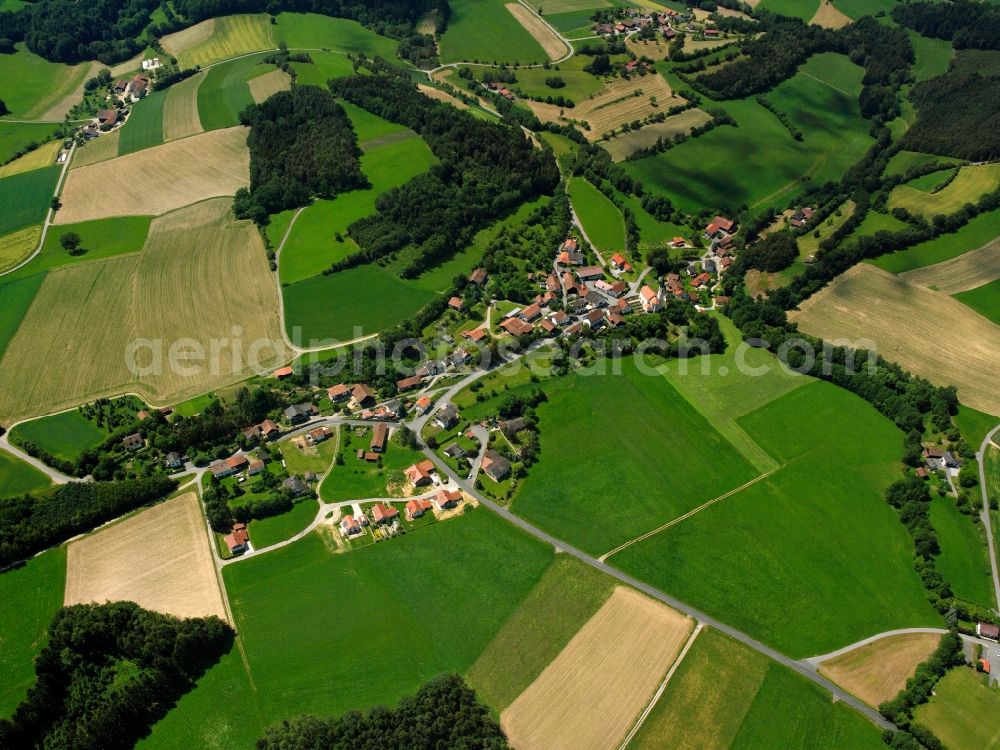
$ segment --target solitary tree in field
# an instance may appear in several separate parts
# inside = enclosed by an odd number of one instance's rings
[[[61,235],[60,240],[60,246],[71,255],[76,255],[80,253],[80,248],[82,240],[78,234],[74,232],[68,232]]]

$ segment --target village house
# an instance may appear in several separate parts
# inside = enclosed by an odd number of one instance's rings
[[[332,436],[332,430],[325,426],[321,426],[308,432],[305,437],[305,441],[308,445],[313,446],[323,442]]]
[[[160,63],[159,58],[150,58],[142,61],[141,66],[143,70],[152,70],[156,69],[160,67]]]
[[[453,442],[445,448],[443,452],[447,456],[455,460],[466,457],[467,453],[458,442]]]
[[[607,299],[596,291],[589,291],[584,298],[590,307],[596,309],[605,307],[607,304]]]
[[[541,307],[537,304],[531,304],[521,310],[519,317],[526,322],[531,323],[541,317]]]
[[[432,503],[426,499],[412,499],[406,503],[405,510],[407,520],[411,521],[415,519],[423,516],[425,512],[432,509]]]
[[[398,510],[394,507],[381,503],[375,503],[372,507],[371,511],[373,520],[376,524],[382,524],[394,521],[398,516]]]
[[[619,271],[630,272],[632,268],[631,264],[625,259],[623,255],[619,253],[615,253],[611,257],[610,261],[613,268]]]
[[[356,384],[351,391],[350,405],[354,408],[368,407],[374,405],[376,399],[374,394],[365,384]]]
[[[428,459],[419,463],[411,465],[404,470],[404,474],[410,483],[415,487],[425,486],[433,482],[434,463]]]
[[[510,476],[512,468],[510,462],[503,456],[494,450],[490,449],[485,452],[481,467],[484,473],[496,482],[501,482]]]
[[[380,454],[372,451],[366,451],[363,449],[358,449],[356,455],[357,459],[360,461],[364,461],[368,463],[375,463],[379,460]]]
[[[976,635],[979,637],[996,641],[1000,638],[1000,627],[991,623],[977,622],[976,627]]]
[[[388,424],[380,423],[373,426],[372,436],[370,444],[370,450],[375,453],[383,453],[386,449],[389,432]]]
[[[123,438],[122,443],[126,451],[133,451],[142,449],[145,445],[145,442],[141,434],[137,433],[133,433]]]
[[[249,462],[247,469],[247,476],[254,476],[265,470],[265,462],[257,457]]]
[[[437,412],[433,422],[443,429],[449,429],[457,423],[459,418],[459,410],[455,405],[449,403]]]
[[[705,233],[705,237],[711,239],[718,237],[722,234],[729,234],[735,225],[733,221],[721,216],[715,216],[713,220],[706,226]]]
[[[232,528],[231,533],[226,536],[224,540],[231,554],[240,554],[246,552],[249,548],[249,535],[245,523],[236,523]]]
[[[145,96],[147,92],[149,83],[149,79],[137,74],[130,81],[126,90],[126,94],[130,97],[133,102],[137,101]]]
[[[403,403],[400,399],[393,399],[386,402],[383,406],[379,407],[376,411],[386,415],[389,418],[398,420],[403,418],[406,413],[405,407]]]
[[[650,313],[659,312],[662,308],[662,304],[658,296],[648,285],[644,285],[640,290],[640,302],[645,312]]]
[[[98,125],[102,127],[108,128],[117,123],[120,113],[118,109],[114,108],[99,111],[97,114]]]
[[[434,503],[440,511],[444,511],[449,510],[457,506],[462,500],[463,496],[461,490],[447,490],[441,489],[436,492],[434,499]]]
[[[478,328],[461,332],[461,336],[466,339],[474,343],[478,342],[487,336],[487,331],[483,328]]]
[[[538,325],[544,332],[546,334],[551,335],[557,328],[555,324],[549,319],[543,319]]]
[[[176,469],[181,468],[184,464],[183,458],[181,454],[177,452],[170,452],[165,457],[165,464],[168,469]]]
[[[340,522],[341,533],[348,536],[357,534],[361,532],[361,526],[353,515],[345,515]]]
[[[412,389],[419,386],[423,382],[423,378],[417,375],[413,375],[396,381],[397,390],[401,392]]]
[[[335,403],[348,399],[351,394],[351,387],[341,383],[327,389],[327,393],[330,401]]]
[[[706,272],[700,273],[692,279],[692,286],[699,288],[708,284],[711,280],[710,274]]]
[[[619,298],[625,295],[629,289],[628,284],[621,280],[616,280],[610,285],[609,294],[614,297]]]
[[[306,421],[313,416],[318,415],[318,410],[313,403],[305,402],[299,404],[291,405],[284,410],[284,416],[292,424],[298,424]]]
[[[457,311],[461,311],[463,306],[463,302],[461,298],[457,296],[454,296],[449,299],[448,306],[451,309]]]
[[[293,374],[293,368],[289,366],[277,369],[272,374],[273,377],[279,380],[285,379]]]
[[[428,396],[420,396],[415,403],[415,407],[418,415],[422,416],[429,411],[433,403]]]
[[[282,489],[290,493],[295,496],[305,494],[309,492],[309,486],[297,475],[285,479],[282,483]]]
[[[487,279],[487,272],[482,268],[477,268],[472,271],[468,279],[469,283],[476,286],[480,286],[484,285]]]
[[[814,210],[810,207],[802,207],[794,212],[790,219],[791,226],[798,228],[804,225],[811,219],[814,214]]]
[[[603,278],[604,274],[603,269],[599,266],[587,266],[579,268],[576,272],[576,274],[580,281],[585,282]]]
[[[518,336],[531,333],[533,329],[531,325],[516,317],[512,317],[503,321],[499,326],[508,333],[514,336]]]
[[[585,319],[591,330],[598,330],[604,327],[606,323],[604,312],[600,309],[595,309],[588,312]]]
[[[513,419],[499,422],[498,425],[498,429],[509,439],[514,439],[518,433],[526,429],[528,424],[526,422],[521,416]]]

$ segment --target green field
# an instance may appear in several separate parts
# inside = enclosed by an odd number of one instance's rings
[[[66,570],[66,547],[58,547],[30,560],[23,566],[0,574],[0,601],[4,602],[0,610],[0,651],[0,716],[9,717],[19,702],[25,698],[29,687],[35,683],[34,658],[44,645],[45,633],[53,617],[62,604]]]
[[[884,746],[877,728],[845,705],[832,702],[828,693],[800,676],[714,630],[705,630],[700,634],[637,735],[628,746],[629,750],[639,750],[719,748],[805,750],[877,749]]]
[[[592,7],[582,10],[576,10],[554,13],[544,10],[544,19],[558,31],[568,38],[584,37],[593,35],[592,26],[594,21],[590,20],[598,5],[593,3],[587,3]]]
[[[315,518],[318,511],[318,503],[311,499],[306,499],[294,505],[290,511],[279,515],[257,520],[252,520],[249,525],[249,531],[254,549],[260,549],[288,539],[306,528]]]
[[[1000,278],[974,289],[953,295],[957,299],[985,317],[1000,325]]]
[[[986,244],[1000,235],[1000,210],[978,216],[954,233],[940,235],[936,238],[901,251],[867,261],[891,273],[900,273],[949,260]],[[872,217],[873,213],[869,212],[868,217]]]
[[[880,231],[896,232],[905,228],[909,225],[889,214],[878,213],[870,209],[859,226],[849,235],[848,239],[855,239],[862,236],[871,236]],[[878,265],[894,256],[887,255],[867,262],[873,262]]]
[[[370,430],[362,437],[355,437],[353,431],[344,430],[341,435],[342,443],[341,450],[346,458],[343,465],[333,465],[322,483],[320,494],[324,502],[332,502],[384,497],[402,497],[406,481],[402,472],[405,468],[426,458],[422,452],[403,447],[393,437],[382,457],[382,466],[358,460],[355,453],[360,448],[368,451],[371,438]]]
[[[633,212],[639,230],[640,240],[640,249],[646,245],[658,245],[670,241],[673,237],[681,236],[689,239],[692,232],[690,227],[683,226],[657,220],[643,208],[639,199],[632,195],[627,195],[616,192],[617,197]]]
[[[959,171],[955,168],[947,168],[928,173],[904,183],[906,186],[924,193],[932,193],[947,180],[952,179]]]
[[[551,68],[519,69],[516,73],[517,82],[514,86],[530,96],[562,96],[570,99],[578,104],[590,95],[603,89],[604,81],[583,70],[590,58],[582,55],[576,56],[565,62]],[[566,85],[561,88],[555,89],[548,86],[545,81],[552,77],[562,78]]]
[[[297,76],[296,80],[299,85],[314,85],[325,87],[329,79],[349,76],[353,74],[353,66],[351,62],[343,53],[335,52],[310,51],[311,63],[291,63],[291,68],[295,71]]]
[[[57,458],[72,461],[84,450],[98,446],[108,437],[110,431],[85,418],[77,409],[67,411],[18,424],[11,431],[11,437],[23,441],[31,442]]]
[[[767,10],[778,14],[795,17],[808,21],[814,16],[820,5],[820,0],[762,0],[756,7]]]
[[[947,71],[952,59],[953,53],[950,41],[925,37],[909,29],[909,35],[914,48],[916,61],[912,68],[913,75],[918,82],[942,75]],[[838,7],[849,0],[837,0]],[[871,0],[859,0],[866,3]]]
[[[293,284],[318,275],[333,263],[358,251],[358,247],[346,234],[348,226],[355,221],[375,212],[375,202],[378,195],[393,187],[401,185],[430,168],[437,161],[424,141],[415,137],[378,147],[364,153],[361,159],[361,167],[373,187],[344,193],[331,200],[319,200],[305,209],[297,219],[281,253],[279,263],[280,277],[283,284]],[[359,140],[369,133],[388,134],[393,124],[364,112],[367,117],[357,114],[358,120],[366,129],[358,128]],[[272,235],[272,242],[276,248],[281,238]],[[336,241],[336,233],[342,234],[342,241]]]
[[[914,721],[931,729],[949,750],[994,750],[1000,747],[1000,725],[990,719],[1000,713],[1000,689],[985,686],[986,677],[967,667],[958,667],[950,671],[938,682],[928,703],[917,708],[914,712]]]
[[[315,533],[288,547],[225,567],[224,579],[266,723],[305,712],[332,715],[377,704],[391,704],[441,672],[465,672],[537,582],[552,560],[554,552],[483,509],[457,519],[425,526],[402,537],[341,554],[331,554]],[[217,703],[217,696],[204,694],[200,687],[190,697]]]
[[[950,157],[944,157],[918,152],[902,150],[896,153],[890,158],[885,171],[886,176],[904,175],[911,168],[933,163],[952,164],[962,164],[961,160]]]
[[[935,497],[932,502],[930,515],[932,524],[937,534],[942,553],[936,558],[936,568],[949,584],[957,597],[986,609],[993,609],[996,605],[986,544],[981,527],[975,524],[973,518],[960,512],[951,497]]]
[[[0,277],[0,298],[4,301],[0,307],[0,357],[16,332],[44,279],[45,273],[39,273],[14,280],[10,280]]]
[[[994,191],[1000,183],[1000,164],[984,164],[962,167],[955,178],[944,188],[935,192],[931,192],[935,186],[928,182],[926,177],[913,182],[898,186],[890,193],[887,205],[889,209],[900,207],[907,209],[912,213],[923,215],[929,219],[938,214],[950,214],[959,210],[967,203],[974,203],[985,194]]]
[[[814,382],[790,392],[737,420],[752,439],[783,465],[776,473],[669,529],[612,557],[610,563],[718,617],[797,658],[822,653],[889,629],[940,623],[912,566],[912,542],[891,507],[883,500],[883,491],[898,475],[901,436],[898,429],[857,396],[824,382]],[[690,472],[680,478],[687,484]]]
[[[126,122],[122,127],[119,138],[118,151],[119,156],[131,153],[162,144],[164,140],[163,120],[164,104],[166,99],[167,89],[151,93],[132,106],[131,111]]]
[[[309,448],[309,454],[305,453],[289,441],[283,441],[280,445],[282,453],[282,457],[286,464],[286,469],[289,475],[302,475],[310,471],[319,476],[325,473],[331,466],[334,456],[334,450],[337,445],[337,439],[328,439],[314,448]]]
[[[995,426],[1000,425],[1000,417],[990,415],[976,410],[964,405],[960,405],[959,413],[953,418],[963,437],[973,448],[977,450],[987,435]]]
[[[856,20],[866,15],[874,16],[880,12],[887,16],[896,4],[897,0],[833,0],[834,6],[852,19]],[[789,0],[782,0],[786,2]]]
[[[50,482],[47,476],[28,464],[23,462],[6,452],[0,451],[0,499],[16,497],[50,486]]]
[[[574,208],[588,236],[599,251],[625,251],[625,227],[621,212],[614,204],[589,182],[581,177],[570,181],[569,192]]]
[[[408,130],[405,126],[385,119],[345,100],[341,100],[340,104],[348,115],[357,135],[359,144],[366,151],[364,144],[394,134],[403,132]],[[401,162],[410,159],[409,155],[399,157]],[[380,173],[376,176],[383,179],[387,174]],[[387,169],[383,164],[382,169]],[[377,168],[372,165],[370,168]]]
[[[266,54],[262,53],[218,64],[210,68],[198,89],[197,96],[199,118],[205,131],[229,127],[239,124],[239,113],[253,102],[246,80],[247,73],[257,65]]]
[[[54,124],[41,124],[11,123],[0,119],[0,164],[6,163],[13,155],[33,142],[41,142],[48,138],[58,126]]]
[[[390,61],[396,61],[397,41],[379,35],[354,21],[309,13],[279,13],[277,17],[277,24],[272,27],[275,44],[284,40],[290,49],[330,50],[348,53],[364,52],[369,57],[379,56]]]
[[[624,360],[621,375],[574,375],[545,381],[542,387],[550,399],[538,408],[542,460],[532,468],[512,503],[513,512],[590,553],[601,554],[753,478],[757,473],[723,436],[678,393],[656,374],[643,375],[632,360]],[[609,443],[599,436],[614,437]]]
[[[503,0],[452,0],[450,4],[452,13],[447,30],[440,41],[440,58],[443,63],[480,61],[495,62],[541,63],[548,59],[541,46],[505,7]]]
[[[0,205],[3,209],[0,213],[0,236],[31,225],[40,223],[45,219],[62,167],[57,165],[14,175],[0,179]]]
[[[90,62],[72,66],[51,62],[27,50],[23,42],[17,44],[15,54],[0,54],[0,79],[4,82],[1,96],[13,118],[28,120],[50,119],[59,122],[70,108],[62,104],[83,84],[91,67]]]
[[[511,704],[537,677],[613,592],[615,580],[567,555],[557,557],[541,579],[486,647],[467,673],[468,680],[483,701],[499,713]]]
[[[735,212],[743,203],[751,207],[784,205],[807,177],[814,185],[841,178],[844,170],[861,158],[871,142],[866,121],[861,118],[857,102],[863,70],[841,55],[820,53],[801,66],[798,74],[767,94],[769,100],[788,115],[793,124],[806,135],[803,142],[795,141],[776,116],[752,99],[710,103],[704,106],[719,106],[732,114],[740,127],[721,126],[703,136],[689,140],[659,155],[624,163],[625,169],[648,188],[665,195],[680,209],[694,213],[706,208]]]

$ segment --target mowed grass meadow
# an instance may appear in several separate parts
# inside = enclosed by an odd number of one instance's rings
[[[935,686],[934,693],[926,704],[919,706],[914,712],[914,720],[932,730],[945,746],[957,750],[996,750],[1000,745],[1000,732],[995,721],[990,720],[1000,712],[1000,691],[985,684],[988,678],[968,667],[958,667],[948,672]]]
[[[832,702],[828,693],[811,682],[740,643],[709,628],[699,635],[636,736],[628,746],[628,750],[719,748],[754,750],[777,748],[784,750],[877,750],[884,747],[879,729],[843,703]]]
[[[570,181],[569,192],[573,206],[589,238],[599,251],[625,251],[625,227],[621,212],[612,202],[587,180],[581,177]]]
[[[950,584],[955,596],[985,609],[993,609],[996,604],[986,543],[982,529],[973,518],[960,512],[951,497],[935,497],[932,501],[930,512],[931,523],[937,534],[941,552],[936,559],[936,567],[943,577]]]
[[[803,142],[795,141],[776,116],[752,99],[705,103],[707,107],[718,107],[730,112],[740,127],[722,126],[699,138],[692,139],[659,155],[625,163],[626,170],[647,188],[668,196],[679,209],[695,213],[707,207],[734,212],[741,206],[783,205],[807,176],[814,185],[839,179],[846,168],[862,157],[871,142],[866,121],[861,118],[857,101],[863,70],[841,55],[826,53],[811,57],[794,76],[766,95],[805,136]]]
[[[21,461],[10,454],[5,452],[0,452],[0,499],[18,497],[50,486],[50,481],[47,476],[30,465]]]
[[[164,105],[169,90],[162,90],[153,92],[139,101],[133,104],[127,120],[121,128],[118,145],[118,155],[124,155],[162,144],[164,140]]]
[[[72,462],[82,451],[99,446],[109,435],[109,431],[84,417],[76,408],[60,413],[21,423],[12,428],[11,437],[20,441],[31,442],[56,457]]]
[[[981,196],[994,190],[1000,185],[1000,164],[984,164],[961,167],[957,175],[947,186],[936,192],[931,192],[936,185],[926,182],[912,182],[897,186],[890,195],[887,205],[890,210],[899,207],[924,216],[929,219],[938,214],[950,214],[959,210],[967,203],[975,203]],[[947,175],[941,174],[942,179]]]
[[[260,50],[268,50],[277,47],[272,35],[269,16],[264,13],[226,16],[210,19],[178,32],[165,36],[162,40],[163,47],[171,54],[177,57],[180,68],[202,67],[243,54]]]
[[[953,295],[956,299],[998,325],[1000,325],[1000,278],[989,283],[964,292]]]
[[[928,603],[912,565],[913,543],[882,494],[898,475],[902,435],[896,427],[858,397],[825,382],[816,381],[792,391],[737,420],[746,433],[782,465],[777,472],[668,529],[611,557],[608,562],[714,615],[790,655],[802,657],[824,653],[884,630],[922,625],[940,626],[940,618]],[[686,482],[686,474],[673,481]]]
[[[22,42],[15,45],[15,53],[0,55],[0,80],[4,81],[2,98],[11,114],[16,119],[61,121],[71,107],[82,99],[82,88],[87,76],[95,74],[98,67],[92,61],[72,66],[48,61],[26,49]]]
[[[51,166],[11,176],[0,179],[0,205],[3,209],[0,213],[0,235],[4,235],[22,228],[41,222],[45,219],[61,170],[60,166]]]
[[[14,336],[44,280],[45,273],[38,273],[21,278],[10,280],[0,277],[0,298],[4,301],[0,307],[0,360],[11,340]]]
[[[315,56],[314,50],[328,50],[343,53],[355,53],[363,52],[369,57],[379,56],[394,62],[398,44],[395,40],[382,36],[354,21],[350,20],[309,13],[281,13],[276,16],[278,22],[271,27],[275,45],[283,40],[290,49],[309,49],[311,55]]]
[[[542,63],[549,58],[540,45],[505,6],[505,0],[453,0],[450,4],[452,12],[447,31],[440,40],[440,56],[443,63],[481,61],[485,62],[530,63]]]
[[[981,214],[953,233],[942,234],[935,238],[899,252],[892,253],[867,261],[884,270],[897,274],[949,260],[988,243],[1000,235],[1000,210]],[[868,217],[874,216],[869,212]]]
[[[0,716],[9,717],[20,702],[26,697],[28,688],[35,683],[34,658],[45,643],[45,633],[53,617],[62,605],[66,570],[66,547],[58,547],[31,559],[22,566],[0,573],[0,632],[3,636],[0,640]]]
[[[218,64],[210,68],[198,88],[197,99],[198,114],[204,131],[229,127],[239,124],[239,113],[253,102],[246,79],[248,74],[266,55],[262,53]]]
[[[8,122],[0,119],[0,163],[4,163],[16,153],[31,144],[43,141],[51,135],[58,126],[58,123],[18,123]]]

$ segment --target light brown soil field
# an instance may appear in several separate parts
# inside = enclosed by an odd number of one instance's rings
[[[931,656],[940,641],[940,634],[926,633],[913,633],[884,638],[822,663],[820,673],[875,708],[883,702],[895,697],[905,686],[906,680],[914,674],[918,665]]]
[[[639,713],[646,705],[690,634],[693,624],[689,618],[632,590],[619,587],[535,681],[502,714],[501,723],[512,745],[520,750],[600,750],[617,747]]]
[[[36,149],[27,153],[15,160],[0,167],[0,178],[6,177],[53,165],[56,157],[61,148],[61,140],[43,144]]]
[[[985,245],[944,262],[902,273],[901,277],[912,283],[928,287],[950,295],[976,288],[1000,278],[1000,237]]]
[[[667,56],[669,45],[661,36],[654,40],[638,40],[635,35],[631,35],[625,40],[626,48],[639,57],[645,56],[652,60],[662,60]]]
[[[200,121],[197,102],[198,89],[205,77],[206,73],[202,72],[174,85],[168,90],[164,104],[163,121],[164,141],[172,141],[200,133],[204,130]]]
[[[184,618],[215,615],[224,620],[228,619],[214,568],[206,529],[197,495],[193,492],[157,505],[123,521],[70,544],[67,551],[67,574],[64,604],[132,600],[144,608]]]
[[[118,154],[119,145],[120,129],[103,134],[81,146],[76,148],[70,166],[70,171],[93,164],[115,158]]]
[[[211,197],[234,195],[237,189],[249,185],[249,152],[246,145],[246,128],[235,127],[200,134],[70,171],[61,198],[63,206],[57,213],[55,223],[62,224],[120,215],[159,215]]]
[[[431,10],[423,15],[417,25],[416,29],[417,33],[427,35],[434,35],[436,31],[436,10]]]
[[[134,71],[140,70],[142,60],[145,59],[145,50],[131,58],[115,65],[110,68],[112,77],[117,78]]]
[[[705,39],[701,40],[691,39],[685,41],[684,52],[689,53],[704,50],[715,49],[732,43],[733,39],[722,38],[717,39]]]
[[[468,105],[450,94],[444,91],[425,84],[418,84],[417,87],[419,91],[430,98],[450,104],[459,109],[468,109]]]
[[[573,110],[564,109],[556,105],[528,100],[521,100],[538,118],[542,122],[561,122],[566,121],[562,114],[571,114]]]
[[[209,19],[165,36],[161,40],[161,45],[171,56],[179,58],[182,53],[209,39],[213,35],[215,28],[215,19]]]
[[[600,143],[611,155],[614,161],[622,161],[636,150],[654,145],[660,137],[668,139],[679,133],[688,134],[692,127],[697,127],[712,119],[711,116],[698,108],[688,110],[669,118],[664,122],[651,124],[643,127],[639,130],[618,135],[609,140]]]
[[[276,93],[289,90],[291,86],[291,79],[289,75],[281,70],[275,70],[251,79],[247,82],[250,89],[251,95],[255,102],[260,103]]]
[[[838,9],[828,0],[823,0],[820,6],[808,23],[826,28],[839,29],[852,23],[852,19]]]
[[[568,53],[567,47],[543,20],[519,3],[515,2],[504,5],[507,9],[540,45],[551,61],[558,60]]]
[[[71,265],[49,272],[0,362],[0,423],[47,413],[104,396],[135,391],[152,404],[175,403],[238,381],[255,371],[247,361],[252,346],[259,347],[260,370],[268,371],[284,359],[277,294],[260,237],[252,223],[232,219],[230,198],[221,198],[196,204],[154,220],[142,253]],[[203,355],[186,360],[182,357],[201,348]],[[73,363],[65,367],[53,367],[54,362]]]
[[[800,305],[800,309],[789,316],[804,332],[829,339],[867,340],[874,345],[879,354],[938,385],[956,385],[961,403],[991,414],[1000,413],[1000,369],[997,365],[1000,348],[1000,327],[946,294],[929,290],[868,264],[857,264]]]
[[[654,73],[629,79],[617,78],[601,92],[581,102],[568,114],[573,119],[587,122],[591,129],[584,134],[591,141],[599,139],[603,134],[619,129],[624,123],[642,119],[658,111],[665,111],[672,106],[683,103],[683,99],[674,95],[666,81],[658,74]],[[652,107],[651,97],[656,97],[657,107]]]

